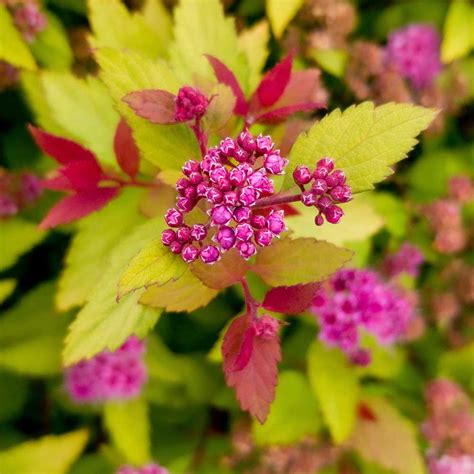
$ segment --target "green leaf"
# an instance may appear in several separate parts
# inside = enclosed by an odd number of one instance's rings
[[[153,124],[135,114],[133,110],[121,99],[130,92],[148,89],[163,89],[175,93],[181,85],[168,65],[161,61],[157,62],[132,51],[116,51],[108,49],[102,49],[95,54],[101,69],[100,76],[113,98],[117,109],[126,119],[127,123],[131,126],[135,140],[143,158],[162,169],[180,169],[185,161],[193,157],[200,157],[199,145],[191,129],[186,125],[159,125]]]
[[[217,295],[218,291],[207,287],[191,272],[188,267],[179,279],[169,281],[163,285],[159,286],[153,286],[147,289],[140,298],[140,304],[156,308],[162,308],[169,312],[190,312],[200,307],[205,306]]]
[[[5,280],[0,280],[0,304],[2,304],[13,292],[15,288],[17,283],[15,279],[3,279]]]
[[[216,132],[223,128],[232,116],[234,107],[236,102],[236,98],[231,89],[232,88],[220,83],[214,86],[208,95],[213,98],[212,99],[206,112],[203,118],[203,129],[210,132]]]
[[[444,26],[443,39],[441,46],[441,58],[444,63],[448,63],[467,55],[474,46],[474,8],[470,2],[466,0],[453,0],[449,7]]]
[[[130,229],[143,222],[144,218],[138,211],[139,202],[143,195],[143,191],[135,189],[124,189],[118,198],[109,203],[106,207],[82,220],[78,224],[77,231],[68,250],[65,261],[65,267],[59,280],[56,304],[61,312],[84,304],[88,295],[93,289],[102,275],[110,254],[114,247]]]
[[[342,443],[350,436],[355,426],[357,406],[359,395],[359,385],[356,371],[349,365],[345,356],[339,350],[327,348],[318,341],[314,341],[308,352],[308,375],[311,386],[318,400],[323,417],[329,428],[334,443]]]
[[[67,474],[71,466],[78,457],[85,447],[89,436],[87,430],[80,430],[61,435],[49,435],[35,440],[24,442],[5,451],[0,452],[0,472],[3,474],[36,474],[42,473],[46,474]]]
[[[251,27],[242,31],[239,36],[238,41],[239,48],[246,56],[249,68],[248,82],[250,91],[254,91],[257,87],[262,76],[261,73],[267,60],[269,52],[268,49],[268,44],[270,37],[268,24],[264,19]]]
[[[397,410],[384,400],[380,398],[371,397],[364,400],[365,404],[374,416],[375,420],[367,420],[359,417],[355,430],[349,443],[366,460],[377,464],[398,474],[421,474],[425,472],[423,459],[418,446],[416,435],[416,430],[413,424],[399,414]]]
[[[123,273],[132,257],[152,238],[160,234],[165,225],[161,216],[134,228],[114,249],[109,258],[102,277],[96,284],[94,289],[88,296],[86,305],[78,314],[67,335],[63,357],[64,365],[70,365],[84,358],[89,358],[106,348],[113,351],[119,347],[132,333],[141,338],[145,337],[156,322],[161,312],[137,304],[142,292],[137,290],[134,294],[125,296],[118,304],[116,300],[118,276]]]
[[[104,405],[104,422],[107,429],[113,442],[125,458],[126,463],[130,463],[136,465],[142,465],[147,463],[151,459],[150,446],[150,433],[151,429],[149,420],[148,409],[148,405],[144,399],[138,399],[121,402],[109,402]]]
[[[473,394],[474,392],[474,374],[472,368],[472,362],[474,359],[474,343],[470,343],[462,348],[445,352],[439,359],[438,371],[439,375],[449,377],[462,385]]]
[[[161,239],[156,239],[146,244],[131,261],[119,279],[117,298],[120,299],[127,294],[141,288],[147,288],[153,285],[163,285],[170,281],[175,281],[179,279],[188,268],[180,256],[171,252],[170,249],[162,244]]]
[[[256,262],[252,268],[269,286],[288,286],[308,283],[322,280],[339,269],[352,258],[352,252],[346,249],[340,248],[328,242],[307,238],[292,239],[284,238],[260,250],[257,255]]]
[[[113,107],[113,103],[106,88],[99,80],[91,76],[84,79],[77,78],[70,73],[50,72],[43,72],[41,77],[48,105],[51,111],[53,119],[67,132],[69,138],[76,140],[94,152],[103,164],[116,166],[115,156],[113,152],[113,139],[119,118]]]
[[[53,69],[61,70],[70,68],[73,62],[73,54],[68,39],[66,31],[59,19],[50,13],[47,13],[47,27],[37,35],[31,46],[32,51],[38,62],[42,66]]]
[[[261,445],[289,444],[301,441],[304,437],[317,434],[321,427],[321,418],[318,409],[318,404],[304,376],[299,372],[287,370],[280,373],[275,399],[271,406],[270,413],[264,425],[254,421],[252,425],[252,433],[256,442]]]
[[[427,127],[434,118],[437,112],[433,110],[409,104],[401,104],[389,103],[376,107],[370,102],[365,102],[351,107],[342,112],[338,108],[317,123],[307,132],[303,132],[292,147],[284,186],[285,190],[293,186],[292,171],[299,165],[304,164],[312,168],[321,157],[328,156],[334,159],[337,167],[346,172],[347,182],[355,193],[373,189],[373,184],[381,181],[393,172],[390,166],[403,159],[417,143],[416,136]]]
[[[375,192],[369,194],[368,199],[373,205],[380,218],[384,221],[385,227],[392,235],[399,238],[403,238],[406,234],[409,217],[402,200],[396,197],[394,194],[386,192]]]
[[[356,242],[367,239],[376,233],[383,225],[383,219],[376,213],[373,205],[370,201],[370,195],[357,195],[352,202],[347,203],[342,206],[345,214],[338,225],[332,225],[328,223],[318,228],[314,223],[316,212],[313,207],[300,206],[298,209],[299,214],[286,217],[285,221],[290,231],[293,238],[300,237],[313,237],[330,242],[337,245],[343,245],[348,242]]]
[[[6,312],[0,320],[0,367],[20,373],[30,375],[53,375],[61,372],[60,353],[63,338],[70,320],[66,316],[55,313],[53,303],[54,288],[52,284],[44,284],[24,296],[16,306]]]
[[[14,25],[12,18],[5,5],[0,5],[0,59],[20,68],[24,68],[32,70],[36,70],[36,65],[33,57],[26,43],[19,32]]]
[[[2,228],[0,234],[0,248],[2,249],[0,253],[0,270],[4,270],[14,264],[17,258],[28,251],[42,240],[45,235],[45,231],[40,231],[35,224],[17,217],[6,220],[2,222]]]
[[[96,48],[108,47],[116,49],[127,49],[139,52],[151,58],[155,58],[165,55],[168,47],[170,18],[168,13],[157,0],[147,2],[147,10],[148,16],[152,15],[151,9],[159,9],[159,15],[154,15],[154,19],[159,19],[160,23],[152,24],[142,12],[130,13],[120,0],[88,0],[89,18],[94,35],[91,39],[91,45]]]
[[[280,38],[289,23],[293,18],[303,4],[303,0],[287,0],[283,1],[279,0],[266,0],[266,11],[273,32],[276,38]]]
[[[21,414],[29,395],[28,384],[26,379],[15,374],[5,373],[0,373],[0,423],[5,423],[6,421],[13,420]]]
[[[348,55],[346,51],[341,49],[318,49],[313,51],[312,55],[315,60],[322,69],[336,77],[341,78],[344,76],[346,66],[348,58]]]
[[[208,54],[216,57],[233,71],[240,83],[243,90],[247,91],[247,80],[248,70],[244,55],[239,51],[236,31],[233,18],[225,18],[222,4],[217,0],[207,0],[203,2],[199,0],[181,0],[179,4],[174,11],[174,31],[175,39],[170,51],[171,64],[183,84],[195,84],[195,78],[205,78],[214,80],[214,74],[206,59],[203,55]]]

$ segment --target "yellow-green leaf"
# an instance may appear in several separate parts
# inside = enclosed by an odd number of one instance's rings
[[[212,98],[203,120],[203,128],[207,131],[212,132],[216,132],[223,128],[232,116],[234,107],[236,102],[236,98],[231,89],[226,85],[219,83],[213,87],[209,94]]]
[[[303,3],[303,0],[266,0],[266,10],[274,35],[278,38],[280,38],[289,23],[297,13]]]
[[[328,426],[334,443],[342,443],[350,436],[355,425],[357,408],[359,397],[359,384],[355,369],[350,366],[346,358],[340,350],[327,348],[318,341],[314,341],[308,352],[308,375],[311,386],[319,402],[324,421]]]
[[[13,292],[17,283],[15,279],[3,279],[5,280],[0,280],[0,304],[2,304]]]
[[[345,70],[348,57],[348,53],[344,50],[340,49],[315,49],[312,54],[314,58],[320,67],[325,71],[339,78],[343,77]]]
[[[437,111],[409,104],[389,103],[376,107],[370,102],[366,102],[353,106],[342,112],[338,108],[317,123],[307,132],[303,132],[298,138],[290,152],[290,160],[284,185],[286,189],[293,186],[292,170],[302,163],[314,169],[317,160],[325,156],[332,157],[336,163],[336,167],[342,169],[346,174],[348,183],[354,192],[358,192],[373,189],[373,184],[381,181],[394,171],[389,167],[406,157],[407,153],[417,144],[416,136],[427,127],[436,115]]]
[[[271,246],[261,249],[257,254],[256,262],[252,268],[269,286],[288,286],[320,281],[338,270],[352,258],[352,252],[346,249],[338,247],[328,242],[307,238],[292,239],[286,238],[275,242]]]
[[[61,435],[50,435],[34,440],[24,442],[5,451],[0,452],[0,473],[5,474],[67,474],[71,466],[79,456],[85,447],[89,436],[87,430],[80,430]]]

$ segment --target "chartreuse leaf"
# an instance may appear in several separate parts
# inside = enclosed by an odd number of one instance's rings
[[[335,443],[343,443],[351,434],[355,425],[357,406],[359,395],[359,384],[355,369],[350,366],[342,352],[336,349],[329,349],[315,339],[308,352],[308,375],[311,387],[318,401],[325,422]]]
[[[71,466],[83,450],[87,442],[89,436],[87,430],[80,430],[61,435],[50,435],[34,440],[25,442],[15,446],[5,451],[0,452],[0,472],[3,474],[36,474],[42,473],[46,474],[67,474]]]
[[[143,195],[143,191],[129,188],[124,190],[118,198],[110,202],[106,207],[82,220],[78,224],[76,233],[68,250],[65,262],[65,267],[59,281],[56,302],[57,307],[62,311],[84,304],[88,295],[101,277],[112,250],[129,230],[145,220],[139,211],[139,202]]]
[[[33,223],[20,218],[13,218],[2,222],[0,236],[0,271],[5,269],[13,265],[18,257],[29,250],[43,239],[45,232],[38,230],[37,226]]]
[[[468,54],[470,50],[474,47],[474,8],[469,0],[453,0],[450,5],[444,24],[443,39],[441,46],[441,57],[443,62],[447,63],[460,58]]]
[[[232,116],[236,100],[231,88],[224,84],[218,83],[211,90],[209,95],[213,98],[203,118],[203,128],[209,132],[216,132],[223,128]]]
[[[270,413],[264,425],[258,423],[254,421],[252,427],[252,431],[255,441],[261,445],[289,444],[297,442],[309,435],[316,435],[321,427],[321,417],[318,408],[318,404],[305,377],[299,372],[288,370],[280,373],[275,399],[271,407]]]
[[[134,111],[122,100],[128,93],[148,89],[161,89],[176,93],[181,84],[177,80],[169,66],[163,62],[152,61],[144,56],[132,51],[117,51],[109,49],[102,49],[95,54],[101,69],[101,76],[115,102],[116,107],[132,129],[134,138],[143,158],[162,169],[180,169],[184,161],[191,158],[200,156],[199,145],[193,133],[188,126],[180,124],[172,125],[155,125],[136,115]]]
[[[279,39],[289,23],[303,4],[303,0],[287,0],[283,1],[279,0],[266,0],[266,10],[274,35]]]
[[[247,78],[248,70],[245,57],[239,50],[233,18],[225,18],[222,4],[217,0],[207,0],[203,2],[199,0],[181,0],[179,4],[174,11],[174,31],[175,39],[170,51],[171,64],[179,77],[183,84],[193,84],[196,78],[204,77],[213,80],[214,76],[204,54],[212,55],[224,63],[228,68],[232,70],[239,81],[243,90],[247,91]]]
[[[0,5],[0,59],[20,68],[24,68],[32,70],[36,69],[36,65],[33,57],[26,43],[23,39],[20,32],[14,25],[12,18],[5,5]]]
[[[394,236],[400,238],[405,236],[407,228],[409,216],[402,200],[391,193],[385,192],[376,192],[368,194],[368,200],[373,206],[377,214],[384,222],[385,228]]]
[[[328,242],[307,238],[294,239],[286,238],[275,242],[271,246],[261,249],[257,255],[256,262],[252,268],[269,286],[288,286],[309,283],[322,280],[339,269],[352,258],[352,252],[334,245]]]
[[[0,304],[2,304],[11,294],[14,290],[16,285],[16,280],[14,279],[3,279],[5,280],[0,280]]]
[[[437,114],[434,110],[408,104],[389,103],[376,107],[370,102],[365,102],[359,105],[352,106],[343,112],[337,109],[317,123],[307,132],[303,132],[292,147],[284,187],[287,189],[293,186],[292,172],[296,166],[304,164],[313,169],[320,158],[328,156],[334,159],[337,167],[346,173],[348,183],[354,192],[358,192],[373,189],[373,184],[381,181],[393,172],[390,166],[403,159],[417,143],[416,136],[427,127]]]
[[[315,237],[339,245],[343,245],[344,243],[364,240],[375,234],[383,225],[383,219],[376,213],[373,205],[366,195],[355,196],[354,200],[342,206],[345,214],[343,218],[337,226],[329,224],[318,227],[315,226],[314,221],[316,213],[314,208],[301,206],[298,209],[298,214],[286,217],[285,221],[294,238],[299,237]]]
[[[117,49],[128,49],[142,53],[151,58],[165,55],[170,38],[166,26],[163,35],[159,24],[153,25],[147,20],[142,12],[129,12],[124,4],[119,0],[88,0],[89,14],[88,18],[91,23],[92,29],[94,35],[90,38],[92,46],[97,48],[106,47]],[[170,20],[168,12],[162,6],[158,0],[148,1],[148,4],[157,4],[147,8],[160,8],[160,15],[155,17],[160,19],[162,24],[169,24]]]
[[[348,443],[366,460],[377,464],[386,469],[401,474],[421,474],[425,473],[424,464],[417,441],[415,427],[409,420],[402,417],[394,407],[381,398],[370,397],[362,401],[372,415],[369,420],[359,416],[353,435]]]
[[[53,375],[59,373],[61,369],[60,356],[61,345],[70,320],[65,316],[58,315],[54,310],[53,300],[54,288],[52,284],[44,284],[24,296],[18,304],[4,314],[0,321],[0,367],[20,373],[30,375]]]
[[[148,404],[142,397],[137,399],[120,402],[109,402],[104,405],[104,422],[107,429],[113,442],[123,455],[127,463],[138,465],[142,465],[146,463],[151,459],[150,446],[150,426],[148,414]]]
[[[249,73],[248,82],[250,91],[254,91],[256,89],[261,78],[261,72],[263,69],[269,54],[268,47],[268,43],[270,38],[269,27],[267,21],[261,21],[250,28],[244,30],[239,34],[238,43],[239,49],[245,53],[249,67]]]
[[[132,333],[141,338],[145,337],[156,322],[161,312],[137,304],[142,292],[138,291],[131,295],[125,296],[120,302],[116,302],[118,278],[124,271],[135,254],[151,239],[159,235],[165,226],[163,220],[160,216],[134,228],[114,249],[109,258],[101,278],[87,298],[87,303],[79,313],[71,326],[65,344],[63,360],[66,365],[70,365],[84,358],[88,358],[107,348],[111,350],[117,349]]]
[[[345,50],[341,49],[337,49],[317,49],[312,52],[313,57],[321,68],[325,71],[339,78],[343,77],[345,71],[346,65],[348,58],[348,54]]]
[[[462,385],[473,394],[474,392],[474,374],[472,368],[472,362],[474,359],[474,343],[471,343],[461,348],[443,353],[439,360],[438,369],[439,375],[451,378]]]

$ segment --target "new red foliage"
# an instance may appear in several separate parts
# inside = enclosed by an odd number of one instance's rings
[[[311,304],[315,294],[315,292],[319,285],[318,283],[311,283],[304,285],[298,285],[294,286],[273,288],[268,291],[262,304],[265,309],[281,313],[292,314],[296,314],[305,311]]]

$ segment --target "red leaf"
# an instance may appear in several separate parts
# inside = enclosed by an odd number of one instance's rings
[[[89,190],[85,190],[73,195],[66,197],[60,201],[50,210],[48,214],[38,226],[42,229],[46,229],[74,221],[102,208],[112,199],[118,194],[119,188],[115,187],[106,187],[102,188],[97,188]]]
[[[126,95],[122,100],[128,104],[133,109],[137,115],[146,119],[155,124],[172,124],[176,123],[175,118],[175,96],[171,93],[167,91],[158,89],[149,89],[140,91],[132,92]]]
[[[59,170],[59,173],[62,174],[69,184],[69,189],[77,190],[77,191],[93,189],[97,188],[98,183],[102,177],[102,171],[96,161],[89,161],[83,160],[81,161],[75,161],[68,164]]]
[[[72,141],[55,135],[50,134],[29,124],[28,128],[38,147],[46,154],[50,156],[61,164],[67,164],[71,162],[81,160],[96,161],[95,156],[91,151]]]
[[[265,309],[281,313],[292,314],[296,314],[304,311],[311,305],[315,292],[318,287],[318,283],[308,283],[310,284],[274,288],[268,291],[262,304]]]
[[[293,57],[291,53],[289,55],[268,72],[261,81],[256,92],[260,104],[264,107],[269,107],[275,103],[282,95],[290,80]]]
[[[304,103],[289,105],[279,108],[274,109],[264,113],[255,118],[254,122],[258,123],[271,124],[279,122],[285,119],[290,115],[299,112],[311,112],[318,109],[325,108],[325,105],[320,103],[308,102],[309,103]]]
[[[253,330],[251,318],[246,314],[239,317],[233,321],[225,335],[222,348],[224,372],[227,384],[235,389],[237,398],[242,409],[248,411],[258,419],[260,423],[264,423],[268,415],[270,406],[275,396],[275,390],[278,374],[277,365],[281,358],[280,341],[277,333],[272,338],[256,336]]]
[[[69,180],[64,176],[56,170],[54,175],[41,181],[42,188],[57,191],[71,191],[71,184]]]
[[[365,420],[370,421],[377,421],[377,418],[375,414],[370,408],[369,406],[364,403],[360,403],[358,406],[358,413],[359,417]]]
[[[130,126],[129,126],[122,117],[117,127],[114,139],[114,149],[117,161],[122,170],[133,179],[136,177],[139,169],[139,162],[140,158],[139,151],[135,143]]]
[[[234,110],[235,113],[244,116],[248,113],[248,103],[237,79],[232,71],[218,59],[210,55],[205,55],[214,71],[216,77],[219,82],[229,86],[232,90],[236,98],[236,102]]]

